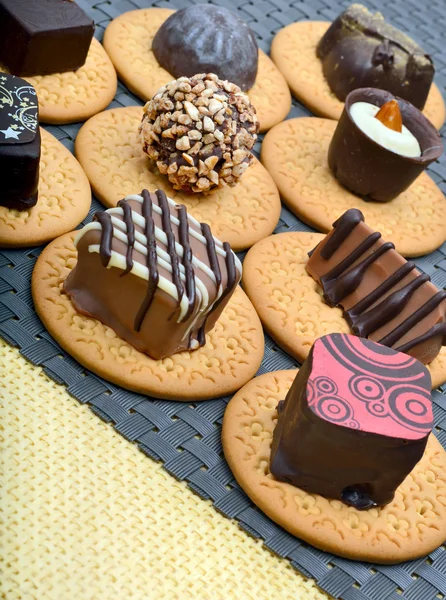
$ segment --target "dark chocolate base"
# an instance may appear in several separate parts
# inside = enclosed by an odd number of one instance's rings
[[[0,179],[4,183],[0,194],[0,206],[4,206],[16,210],[26,210],[32,208],[37,202],[38,196],[39,169],[41,150],[41,138],[39,128],[37,131],[34,140],[28,143],[22,144],[0,144]]]
[[[13,74],[23,76],[43,75],[70,71],[74,71],[85,64],[94,31],[94,23],[74,1],[68,0],[0,0],[0,60]]]
[[[28,198],[19,199],[15,199],[0,197],[0,205],[10,209],[20,211],[24,211],[28,210],[32,208],[37,204],[38,198],[38,192],[36,194]]]

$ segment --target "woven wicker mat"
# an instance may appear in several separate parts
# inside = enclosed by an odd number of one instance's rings
[[[202,501],[181,482],[177,481],[162,468],[161,464],[148,459],[140,451],[68,394],[65,390],[20,356],[18,351],[0,340],[0,395],[6,397],[0,413],[4,432],[3,459],[6,468],[1,477],[0,507],[3,517],[1,553],[8,560],[0,584],[0,597],[9,600],[146,600],[173,599],[186,600],[285,599],[295,597],[304,600],[326,600],[326,595],[318,591],[315,584],[300,577],[286,559],[279,559],[263,549],[261,541],[246,535],[231,521],[213,509],[210,501]]]
[[[439,548],[427,558],[396,566],[380,566],[347,561],[317,550],[286,533],[255,508],[236,483],[221,453],[220,427],[227,398],[193,405],[154,400],[120,389],[85,371],[52,340],[34,313],[30,290],[31,271],[40,249],[0,252],[0,335],[43,371],[135,445],[125,443],[109,426],[95,422],[88,408],[77,405],[66,393],[20,357],[18,351],[2,344],[0,354],[5,363],[3,423],[6,485],[0,493],[0,511],[7,520],[1,555],[9,560],[7,588],[0,588],[0,597],[8,600],[164,598],[224,599],[229,598],[295,598],[303,600],[325,598],[309,580],[290,576],[290,564],[333,597],[348,600],[428,600],[446,597],[446,547]],[[326,0],[272,0],[258,1],[214,0],[240,13],[258,36],[259,45],[267,52],[274,33],[287,23],[302,19],[332,19],[349,3]],[[365,1],[370,8],[382,10],[389,19],[409,32],[434,56],[437,69],[436,82],[446,96],[446,54],[444,50],[445,0],[432,0],[428,5],[415,0]],[[122,12],[152,5],[146,0],[76,0],[96,21],[99,40],[108,21]],[[446,287],[446,246],[416,261],[438,287]],[[267,338],[265,355],[260,372],[293,367],[295,363]],[[446,448],[446,390],[434,392],[435,433]],[[47,128],[71,150],[80,124]],[[309,229],[284,208],[276,232]],[[430,168],[431,175],[446,192],[446,156]],[[111,107],[142,104],[121,85]],[[88,537],[79,541],[80,556],[64,544],[64,538],[74,540],[77,528]],[[234,525],[209,508],[211,504],[225,516],[233,518],[258,541],[242,535]],[[182,8],[193,1],[153,2],[153,6]],[[294,101],[290,116],[308,115],[308,111]],[[45,532],[45,549],[31,536],[38,531]],[[262,544],[287,561],[276,559],[260,548]],[[184,482],[207,502],[196,501]],[[147,461],[136,448],[159,462]],[[182,483],[172,480],[160,465]],[[39,419],[47,425],[39,432]],[[173,562],[172,548],[179,559]],[[42,522],[33,523],[37,513]],[[100,207],[95,201],[91,213]]]

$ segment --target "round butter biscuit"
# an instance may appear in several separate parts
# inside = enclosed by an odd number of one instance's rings
[[[315,547],[349,559],[386,564],[397,563],[425,556],[443,543],[446,535],[446,453],[437,439],[431,434],[423,457],[397,489],[393,501],[383,507],[360,511],[337,500],[325,498],[317,494],[309,493],[293,485],[276,480],[270,472],[270,457],[273,432],[277,422],[277,403],[284,399],[297,373],[292,370],[266,373],[249,382],[229,402],[224,416],[222,438],[225,457],[238,483],[257,506],[284,529]]]
[[[36,88],[39,105],[39,120],[44,123],[59,125],[83,121],[106,108],[113,99],[117,89],[117,77],[113,65],[101,44],[93,37],[85,64],[75,71],[45,75],[38,75],[23,78]],[[7,71],[4,67],[0,66],[0,70]]]
[[[57,342],[83,366],[108,381],[135,392],[165,399],[192,402],[225,396],[235,392],[255,375],[263,358],[264,340],[261,323],[251,303],[239,286],[213,329],[206,335],[206,345],[193,352],[182,352],[160,360],[155,360],[138,351],[120,337],[110,328],[93,318],[89,318],[77,312],[63,288],[63,282],[77,262],[77,252],[73,243],[75,231],[60,237],[47,246],[37,260],[32,277],[32,292],[36,311],[47,329]]]
[[[280,215],[280,197],[273,179],[259,161],[255,160],[235,187],[224,187],[208,194],[190,194],[174,190],[166,176],[160,174],[156,167],[143,151],[139,133],[139,126],[143,112],[141,107],[125,107],[106,111],[93,117],[82,127],[77,136],[75,146],[76,156],[85,170],[96,196],[107,207],[114,207],[121,198],[146,188],[150,191],[161,189],[176,202],[185,205],[188,212],[201,222],[208,222],[214,235],[220,240],[229,242],[234,251],[246,249],[259,240],[271,234],[276,226]]]
[[[80,164],[64,145],[46,130],[41,129],[41,155],[37,204],[31,209],[20,211],[0,206],[0,247],[24,247],[41,245],[77,227],[87,215],[91,205],[91,189],[87,178]]]
[[[338,182],[329,168],[327,158],[329,145],[337,124],[335,121],[311,117],[303,117],[288,120],[276,126],[266,135],[262,145],[261,160],[275,181],[287,207],[303,221],[321,232],[328,232],[337,218],[350,208],[359,208],[363,213],[367,224],[373,229],[382,233],[384,239],[394,243],[397,251],[405,257],[421,256],[433,252],[446,241],[446,200],[444,194],[427,173],[422,173],[410,187],[390,202],[367,201],[349,191]]]

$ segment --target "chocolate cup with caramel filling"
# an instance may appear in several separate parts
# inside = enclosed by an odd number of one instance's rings
[[[389,202],[409,187],[418,176],[444,152],[441,139],[435,128],[421,112],[407,101],[397,97],[403,123],[418,140],[422,153],[420,157],[408,157],[399,155],[385,148],[373,140],[357,126],[350,114],[351,106],[358,102],[367,102],[379,107],[396,97],[386,91],[373,88],[362,88],[351,92],[347,97],[344,109],[330,144],[328,155],[328,163],[331,170],[340,183],[353,192],[368,199],[380,202]]]

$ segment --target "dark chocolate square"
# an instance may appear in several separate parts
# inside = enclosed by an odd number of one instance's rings
[[[384,505],[391,501],[397,488],[422,457],[433,423],[430,374],[422,363],[404,353],[398,352],[369,340],[346,334],[330,334],[317,339],[301,368],[284,402],[278,406],[279,418],[274,434],[271,455],[271,472],[277,479],[288,482],[306,491],[346,502],[359,510]]]
[[[75,2],[68,0],[0,0],[0,61],[14,74],[22,76],[42,75],[76,70],[85,63],[94,31],[94,23]]]

